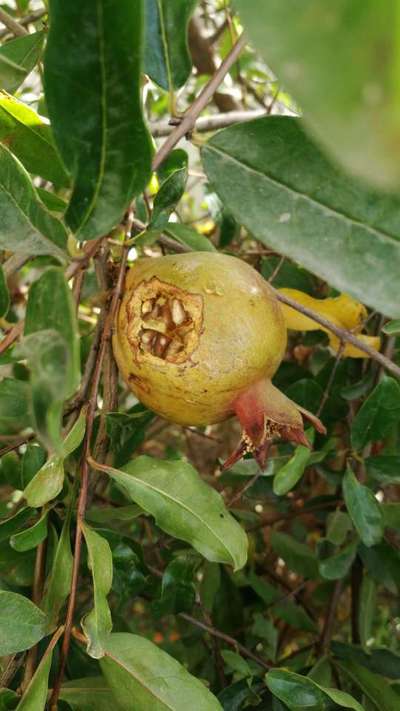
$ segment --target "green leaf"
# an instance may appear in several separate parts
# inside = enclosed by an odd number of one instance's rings
[[[231,564],[236,571],[245,565],[247,557],[247,535],[227,510],[219,493],[214,489],[205,484],[191,465],[181,460],[165,461],[142,455],[129,463],[120,471],[107,466],[108,473],[133,501],[154,517],[158,526],[167,533],[189,543],[205,557],[211,561]]]
[[[315,555],[311,549],[305,544],[299,542],[290,535],[276,531],[272,531],[270,538],[270,543],[275,553],[283,559],[291,570],[307,578],[313,579],[318,578],[318,563]]]
[[[39,508],[59,495],[63,487],[64,481],[64,459],[72,453],[80,444],[83,438],[86,426],[86,420],[85,409],[83,409],[74,425],[59,446],[60,454],[52,454],[29,482],[24,491],[24,496],[31,506]]]
[[[253,635],[262,639],[263,641],[263,651],[269,660],[275,661],[278,642],[278,632],[271,620],[265,617],[262,614],[258,613],[254,615],[254,619],[251,631]]]
[[[43,330],[52,329],[60,334],[68,346],[70,355],[69,369],[65,375],[65,393],[67,397],[71,396],[79,383],[80,377],[80,352],[78,326],[72,294],[65,277],[62,269],[50,266],[30,288],[26,314],[24,335],[26,336]]]
[[[357,531],[363,543],[368,547],[378,544],[382,539],[384,531],[383,518],[379,504],[371,490],[367,487],[359,483],[350,467],[348,467],[343,479],[343,492],[344,498],[348,512]]]
[[[358,621],[360,636],[360,640],[364,648],[368,648],[368,642],[372,637],[372,633],[375,617],[377,594],[377,586],[372,577],[365,571],[362,581],[360,595]]]
[[[80,413],[78,418],[71,429],[66,436],[63,443],[63,457],[65,458],[73,453],[80,445],[83,440],[86,429],[86,408],[84,407]]]
[[[28,649],[34,645],[46,635],[46,627],[47,619],[43,612],[27,598],[16,593],[0,590],[0,656],[4,656],[22,651]]]
[[[381,675],[375,674],[364,667],[351,660],[347,660],[346,664],[336,663],[341,672],[346,676],[350,678],[352,682],[358,686],[362,691],[377,707],[381,711],[398,711],[399,705],[399,697],[387,682]]]
[[[45,511],[42,515],[31,527],[13,535],[10,540],[10,544],[17,552],[23,552],[37,547],[47,536],[47,527],[48,511]]]
[[[38,31],[9,41],[0,47],[0,88],[13,94],[27,76],[32,70],[40,59],[43,43],[45,35],[43,31]]]
[[[74,711],[110,711],[110,709],[115,709],[115,711],[120,711],[120,706],[116,704],[115,697],[103,677],[90,677],[88,678],[76,679],[64,683],[61,689],[60,695],[60,699],[66,701]]]
[[[25,691],[20,702],[16,708],[16,711],[44,711],[46,706],[48,691],[48,681],[52,662],[53,652],[55,645],[62,633],[62,628],[60,628],[51,641]]]
[[[210,239],[198,232],[194,229],[184,224],[170,222],[164,227],[163,232],[182,244],[194,251],[206,251],[213,252],[217,251]]]
[[[146,28],[145,47],[145,71],[155,83],[167,91],[171,91],[180,87],[185,83],[191,72],[192,64],[187,44],[187,28],[190,17],[197,3],[197,0],[145,0],[145,24]]]
[[[10,84],[13,80],[16,83],[22,82],[24,78],[24,69],[3,54],[0,54],[0,85],[6,85],[8,81]]]
[[[65,164],[73,177],[73,191],[65,219],[79,240],[92,239],[106,234],[119,223],[133,197],[143,190],[150,175],[151,151],[149,137],[143,120],[140,97],[143,5],[141,0],[120,0],[117,12],[114,4],[101,0],[90,0],[84,3],[66,3],[62,0],[50,0],[50,28],[46,50],[44,75],[47,104],[56,142]]]
[[[61,427],[63,406],[68,394],[67,388],[70,384],[71,367],[69,347],[66,341],[57,331],[50,329],[36,332],[24,337],[15,350],[18,356],[27,360],[30,371],[32,409],[34,422],[34,428],[41,441],[50,452],[61,455],[62,449]]]
[[[47,456],[46,450],[39,445],[35,444],[28,444],[22,458],[22,469],[21,473],[22,479],[22,484],[21,488],[25,488],[42,466],[45,464]]]
[[[141,445],[144,440],[147,426],[154,418],[154,414],[147,410],[141,405],[137,405],[131,413],[111,412],[106,414],[106,425],[107,433],[110,439],[110,444],[114,457],[115,468],[119,468],[131,459],[133,452]]]
[[[53,629],[57,623],[60,612],[70,592],[72,578],[73,562],[73,556],[71,551],[70,532],[70,511],[64,522],[59,541],[58,542],[51,570],[45,586],[45,590],[41,606],[48,619],[49,630]]]
[[[239,678],[244,678],[253,676],[252,670],[248,662],[242,657],[237,653],[230,650],[222,650],[221,655],[227,667],[230,672],[234,672]]]
[[[107,597],[111,590],[113,574],[113,561],[110,547],[106,539],[101,536],[88,526],[84,524],[83,532],[88,550],[88,563],[92,574],[94,591],[94,608],[83,619],[81,624],[88,641],[87,653],[93,658],[98,659],[104,655],[104,638],[112,631],[112,624],[111,613],[107,601]]]
[[[13,550],[7,541],[3,541],[0,545],[0,574],[3,582],[12,587],[26,587],[31,585],[33,580],[36,552],[32,550],[25,553],[19,553]]]
[[[383,515],[384,525],[395,530],[400,530],[400,503],[382,503],[381,506],[381,510]]]
[[[294,488],[302,476],[311,456],[310,448],[300,445],[296,448],[294,455],[290,459],[276,474],[273,481],[273,491],[276,496],[282,496],[286,494]],[[307,432],[307,437],[312,443],[314,438],[313,431],[311,432]]]
[[[124,711],[131,711],[133,698],[135,705],[135,711],[187,711],[191,709],[200,711],[222,711],[220,704],[202,682],[193,676],[173,658],[147,639],[131,634],[119,633],[110,635],[104,644],[106,655],[100,662],[102,671],[119,704]]]
[[[347,644],[334,641],[331,645],[332,653],[347,664],[348,660],[353,661],[365,667],[371,671],[394,680],[398,680],[400,673],[400,656],[392,651],[384,647],[372,649],[367,652],[363,650],[360,646]]]
[[[305,677],[290,671],[279,669],[272,669],[266,676],[266,680],[269,690],[292,710],[297,711],[304,708],[310,711],[324,711],[327,707],[327,703],[330,698],[336,705],[357,711],[364,711],[363,707],[348,693],[335,689],[327,688],[319,685],[309,677]]]
[[[4,434],[10,434],[17,433],[22,430],[31,425],[30,390],[28,383],[18,380],[10,378],[4,378],[0,383],[0,431]]]
[[[360,0],[336,3],[328,8],[324,0],[308,0],[299,5],[295,0],[273,0],[267,3],[261,3],[238,0],[235,2],[250,38],[262,53],[269,67],[301,106],[309,128],[335,158],[339,159],[347,169],[376,183],[397,188],[400,176],[398,153],[396,149],[398,137],[398,95],[393,73],[398,61],[398,46],[396,30],[397,3],[377,3],[372,0]],[[376,126],[377,110],[380,117],[380,131]],[[341,48],[338,54],[338,40]]]
[[[38,196],[47,209],[51,212],[61,213],[61,214],[65,212],[67,206],[66,202],[54,193],[51,192],[42,188],[37,187],[36,190]]]
[[[0,141],[11,150],[14,155],[19,159],[29,173],[40,176],[54,183],[55,187],[68,187],[69,179],[55,146],[50,126],[35,111],[13,97],[0,95]]]
[[[24,496],[29,506],[36,508],[40,507],[57,497],[62,489],[64,481],[64,472],[63,459],[53,454],[37,473],[24,490]]]
[[[188,157],[185,151],[179,149],[179,153],[182,154],[176,168],[170,172],[162,183],[159,190],[154,199],[152,218],[148,229],[164,229],[168,222],[168,218],[175,208],[182,196],[185,190],[188,174]]]
[[[274,669],[267,673],[266,678],[267,685],[271,692],[292,710],[296,711],[303,708],[309,709],[311,711],[323,711],[325,707],[325,698],[323,693],[319,686],[310,679],[302,676],[293,672],[278,669]]]
[[[319,564],[319,572],[322,577],[329,580],[336,580],[345,577],[355,559],[357,552],[358,540],[349,544],[341,550],[333,555],[323,560]]]
[[[3,268],[0,264],[0,317],[5,317],[9,309],[10,303],[10,298],[7,283],[4,272]]]
[[[396,336],[400,335],[400,319],[396,319],[398,320],[393,320],[385,324],[382,328],[383,333],[390,336]]]
[[[222,201],[238,221],[269,247],[296,261],[325,280],[336,289],[350,293],[361,301],[394,318],[400,316],[400,307],[396,281],[400,266],[400,199],[373,192],[360,182],[350,179],[329,163],[317,147],[304,134],[301,121],[290,117],[268,117],[230,127],[216,134],[202,149],[204,167],[210,181]],[[332,260],[332,247],[336,258]]]
[[[346,539],[347,535],[352,528],[351,520],[347,514],[338,509],[327,516],[327,524],[326,537],[328,541],[335,545],[342,545]]]
[[[365,401],[357,413],[353,421],[351,431],[352,443],[354,448],[360,450],[369,442],[373,442],[384,438],[400,420],[400,385],[395,379],[385,376]]]
[[[32,519],[33,512],[31,508],[25,507],[12,516],[4,520],[0,520],[0,542],[7,540],[15,533],[20,530],[23,526],[28,520]]]
[[[248,577],[248,582],[256,593],[264,602],[269,607],[271,607],[271,612],[279,618],[283,619],[288,624],[294,628],[306,631],[315,634],[317,630],[315,623],[301,606],[289,599],[282,600],[282,592],[251,572]]]
[[[0,227],[0,248],[31,255],[52,255],[62,260],[66,260],[67,233],[62,223],[49,213],[37,196],[29,175],[18,159],[14,157],[6,147],[0,145],[0,208],[2,215],[2,219]]]
[[[163,575],[161,587],[161,596],[159,600],[154,601],[153,608],[157,615],[177,614],[180,612],[191,612],[196,599],[196,589],[193,581],[194,569],[199,562],[191,556],[180,555],[173,559],[167,566]]]
[[[365,465],[368,476],[381,485],[384,486],[392,484],[398,484],[400,479],[400,464],[398,455],[381,455],[373,457],[368,457],[365,461]]]

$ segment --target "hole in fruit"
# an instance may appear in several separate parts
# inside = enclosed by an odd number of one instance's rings
[[[201,295],[191,294],[154,277],[147,282],[141,282],[134,291],[126,306],[129,327],[128,332],[128,338],[137,358],[154,358],[177,364],[186,361],[197,347],[201,330],[202,320],[203,301]]]

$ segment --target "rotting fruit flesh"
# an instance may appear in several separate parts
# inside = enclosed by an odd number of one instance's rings
[[[318,419],[292,402],[270,382],[284,355],[286,346],[286,328],[281,308],[269,284],[251,267],[241,260],[230,256],[206,252],[192,252],[178,255],[139,259],[128,271],[113,340],[114,353],[121,373],[130,388],[142,403],[166,419],[182,425],[204,425],[216,423],[236,414],[241,423],[243,434],[240,445],[224,465],[230,466],[247,452],[252,452],[260,466],[264,468],[272,439],[280,438],[307,445],[301,413],[320,431],[325,431]]]

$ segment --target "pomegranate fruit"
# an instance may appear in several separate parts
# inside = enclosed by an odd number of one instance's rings
[[[303,429],[302,414],[320,431],[325,431],[318,419],[291,401],[272,384],[271,379],[284,356],[286,345],[286,327],[281,308],[269,284],[250,266],[235,257],[207,252],[194,252],[172,256],[139,259],[128,271],[113,340],[114,353],[123,378],[142,403],[166,419],[184,425],[204,425],[216,423],[236,414],[242,426],[243,434],[240,445],[223,466],[228,467],[247,452],[252,452],[260,466],[264,468],[271,440],[276,437],[308,445]]]

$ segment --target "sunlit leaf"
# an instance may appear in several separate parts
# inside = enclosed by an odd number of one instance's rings
[[[244,566],[247,556],[247,538],[245,532],[226,509],[222,497],[215,490],[204,483],[192,466],[181,460],[174,461],[160,460],[146,456],[140,456],[126,465],[121,471],[107,466],[108,473],[130,498],[154,517],[158,526],[166,532],[189,543],[210,561],[227,563],[238,569]]]
[[[7,42],[0,47],[0,88],[11,93],[16,90],[35,66],[40,57],[45,35],[43,31],[39,31],[28,34],[23,37],[18,37]]]
[[[0,248],[32,255],[48,254],[57,257],[62,260],[66,259],[67,232],[61,222],[48,212],[37,196],[29,175],[22,165],[5,146],[0,145],[0,206],[2,217],[0,228]]]
[[[113,562],[110,547],[106,539],[101,536],[88,526],[84,524],[83,531],[88,551],[88,562],[92,574],[94,591],[94,608],[82,619],[82,627],[88,639],[87,653],[95,659],[101,658],[104,654],[104,638],[112,631],[112,624],[111,613],[107,601],[107,597],[111,590],[113,571]]]
[[[121,708],[127,711],[132,708],[132,699],[135,699],[135,711],[149,711],[150,708],[156,711],[185,711],[189,709],[205,711],[223,711],[217,700],[201,681],[193,676],[180,664],[176,660],[147,639],[131,634],[119,633],[110,635],[104,644],[106,656],[101,659],[100,663],[103,673]]]

